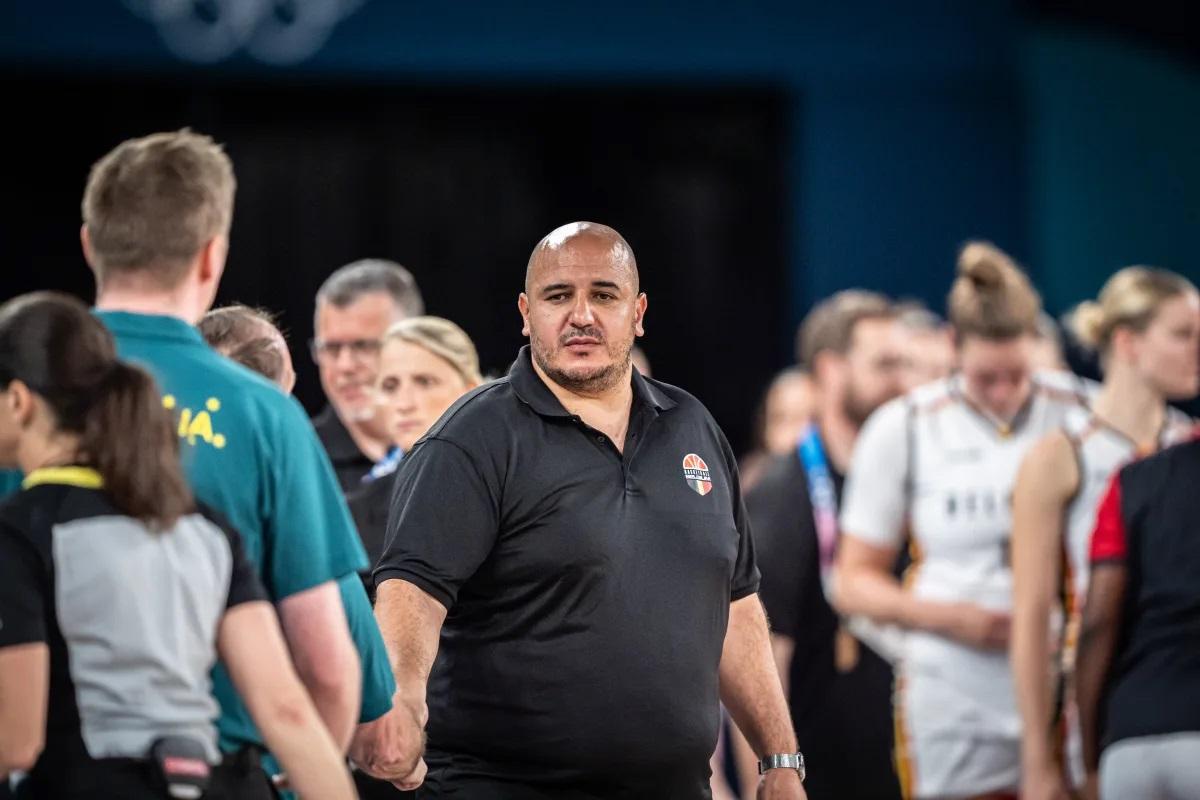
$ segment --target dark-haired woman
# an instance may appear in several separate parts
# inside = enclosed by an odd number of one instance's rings
[[[219,652],[271,748],[288,769],[293,786],[311,798],[348,798],[354,795],[345,767],[291,666],[278,624],[234,533],[195,506],[180,469],[174,430],[153,381],[144,371],[117,361],[111,336],[80,302],[65,296],[41,293],[18,298],[0,306],[0,465],[19,467],[26,475],[21,492],[0,505],[0,778],[20,770],[19,798],[167,798],[169,780],[180,792],[203,782],[204,765],[219,761],[209,674]],[[219,769],[211,775],[207,797],[254,797],[256,790]]]

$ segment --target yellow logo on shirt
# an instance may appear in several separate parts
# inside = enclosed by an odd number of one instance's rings
[[[199,410],[184,407],[179,412],[177,433],[180,439],[185,440],[189,446],[195,446],[198,439],[218,449],[224,448],[226,441],[224,434],[214,431],[212,417],[221,409],[221,401],[217,398],[211,397],[206,400],[204,408]],[[178,400],[172,395],[164,395],[163,400],[163,407],[169,410],[176,410]]]

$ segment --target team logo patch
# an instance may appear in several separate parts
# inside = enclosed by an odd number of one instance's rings
[[[689,487],[701,496],[707,495],[712,489],[711,474],[705,462],[699,455],[689,454],[684,457],[682,464],[684,477]]]

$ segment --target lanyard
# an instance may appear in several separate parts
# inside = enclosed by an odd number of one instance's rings
[[[820,573],[823,583],[827,583],[829,573],[833,563],[838,537],[838,503],[834,483],[825,452],[817,427],[810,423],[804,430],[797,446],[799,458],[805,470],[817,537]]]

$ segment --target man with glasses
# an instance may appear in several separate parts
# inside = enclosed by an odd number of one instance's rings
[[[386,455],[392,444],[378,416],[373,390],[383,335],[394,322],[423,313],[423,300],[413,277],[407,269],[391,261],[367,258],[339,268],[324,281],[316,294],[314,327],[315,337],[310,343],[310,352],[317,366],[328,405],[312,422],[332,464],[342,490],[353,508],[371,468]],[[412,797],[385,781],[378,781],[356,772],[357,787],[362,798],[391,798]],[[382,539],[387,508],[354,514],[360,537]],[[376,723],[391,731],[391,714]],[[378,527],[378,531],[362,530],[366,526]],[[377,731],[369,736],[387,736]]]
[[[315,337],[311,343],[311,353],[319,369],[321,384],[330,405],[312,420],[321,441],[332,462],[343,492],[349,493],[361,486],[371,467],[388,453],[390,442],[378,417],[372,393],[382,336],[390,325],[405,318],[423,314],[422,296],[411,273],[400,265],[386,260],[370,259],[353,262],[338,269],[323,283],[317,293],[314,325]]]

